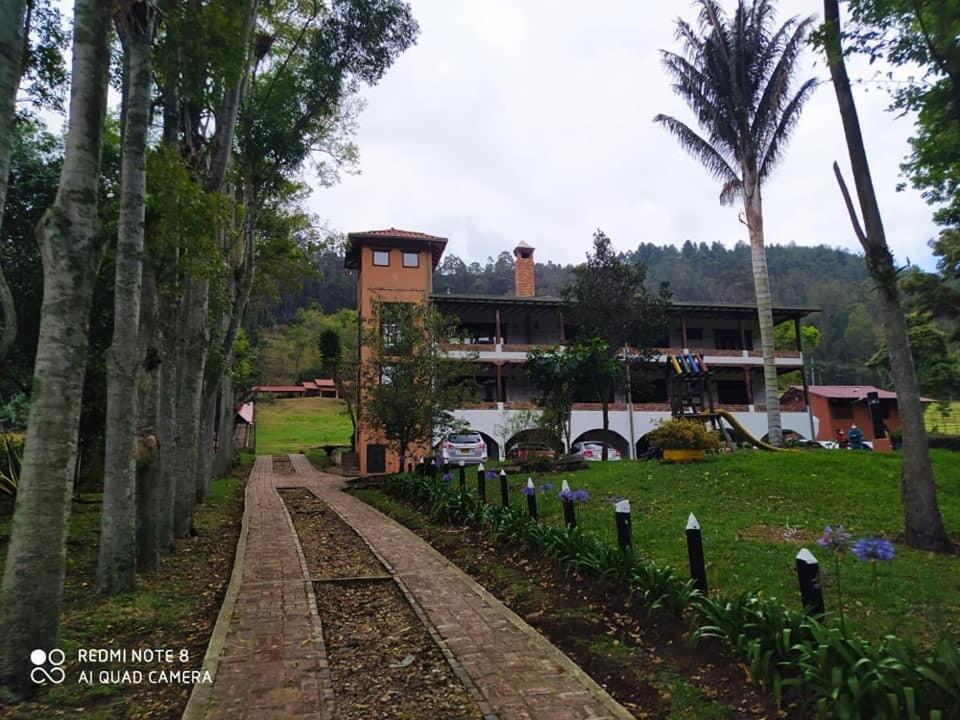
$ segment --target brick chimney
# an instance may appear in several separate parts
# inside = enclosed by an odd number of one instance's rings
[[[534,248],[525,242],[521,241],[514,250],[515,262],[515,293],[517,297],[535,297],[535,265],[533,256]]]

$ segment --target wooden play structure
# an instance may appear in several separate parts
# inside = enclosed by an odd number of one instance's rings
[[[755,447],[771,451],[781,450],[753,436],[737,419],[733,414],[716,406],[715,399],[717,395],[714,377],[702,355],[689,353],[680,355],[667,355],[667,383],[668,397],[673,418],[697,420],[705,424],[709,422],[712,428],[722,434],[728,446],[731,450],[735,447],[726,424],[736,431],[738,435]]]

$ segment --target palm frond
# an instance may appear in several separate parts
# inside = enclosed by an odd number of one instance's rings
[[[785,146],[797,124],[802,108],[818,84],[816,79],[810,78],[803,84],[785,108],[774,131],[759,163],[759,180],[764,180],[776,167],[781,160]]]
[[[771,131],[775,129],[788,102],[796,74],[796,66],[800,53],[805,45],[815,19],[811,16],[800,21],[792,19],[780,30],[787,30],[788,26],[792,26],[792,33],[782,46],[777,63],[771,72],[763,93],[757,104],[757,111],[755,115],[752,135],[761,147],[767,147],[771,140]]]
[[[740,179],[736,178],[729,181],[724,185],[719,198],[721,205],[727,206],[732,205],[735,200],[743,195],[743,185]]]
[[[655,122],[663,126],[677,138],[682,148],[702,163],[711,175],[726,184],[735,181],[739,182],[739,177],[731,165],[724,157],[721,152],[684,123],[670,116],[660,114],[653,118]]]

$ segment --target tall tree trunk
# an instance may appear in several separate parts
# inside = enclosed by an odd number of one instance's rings
[[[775,359],[775,345],[773,315],[773,306],[765,250],[761,195],[759,183],[754,180],[754,175],[744,171],[744,201],[750,240],[752,265],[760,333],[769,442],[776,447],[782,446],[782,429],[779,396],[780,397]]]
[[[177,461],[179,446],[177,441],[178,383],[176,341],[175,331],[177,310],[175,304],[161,299],[161,340],[159,344],[161,349],[161,371],[159,395],[158,424],[161,476],[160,489],[158,531],[160,552],[166,554],[175,551],[174,517],[177,482]]]
[[[951,547],[938,506],[936,485],[929,455],[928,442],[906,319],[900,303],[897,271],[887,243],[863,141],[857,112],[841,49],[839,9],[837,0],[824,0],[825,48],[842,120],[864,227],[861,228],[838,166],[833,165],[858,239],[864,249],[868,269],[877,291],[878,308],[887,341],[891,372],[896,390],[903,437],[903,458],[901,476],[901,495],[905,513],[905,534],[907,543],[913,547],[945,552]]]
[[[22,74],[22,61],[26,39],[24,22],[26,7],[26,0],[0,0],[0,229],[2,225],[9,180],[9,172],[12,149],[16,96]],[[6,358],[14,344],[17,328],[17,317],[15,303],[7,281],[0,266],[0,353],[0,363]]]
[[[609,429],[609,402],[608,397],[605,392],[602,402],[602,425],[603,443],[601,460],[605,463],[608,459]]]
[[[214,387],[212,403],[205,396],[201,404],[200,427],[197,446],[196,473],[196,503],[204,503],[209,494],[213,471],[213,461],[214,457],[213,442],[216,419],[216,402],[219,392]],[[217,380],[216,385],[220,385]]]
[[[65,546],[77,443],[83,381],[87,358],[89,314],[95,280],[105,243],[98,224],[97,199],[110,58],[111,4],[93,0],[75,0],[69,126],[58,194],[36,229],[44,267],[44,292],[24,461],[0,595],[0,682],[15,688],[29,689],[29,656],[33,649],[51,650],[56,645],[65,566]]]
[[[124,79],[125,99],[121,165],[120,200],[115,282],[113,335],[107,363],[108,375],[103,506],[97,579],[98,591],[105,596],[135,590],[136,552],[136,518],[137,384],[141,364],[141,349],[138,338],[143,269],[147,135],[150,119],[152,18],[153,10],[147,1],[130,2],[116,15],[117,29],[124,47]]]
[[[183,320],[181,330],[182,345],[177,373],[178,379],[176,496],[175,500],[174,533],[177,538],[189,537],[192,528],[193,512],[196,501],[197,451],[201,429],[202,401],[202,391],[208,335],[207,317],[208,311],[209,281],[188,276],[186,280],[182,306]]]
[[[137,570],[143,572],[154,572],[159,565],[160,543],[160,529],[164,511],[161,501],[164,496],[161,485],[163,480],[162,457],[159,447],[158,429],[160,420],[160,386],[161,376],[160,355],[157,347],[158,333],[158,304],[156,275],[152,264],[146,256],[144,263],[144,275],[139,332],[141,347],[145,348],[143,370],[140,375],[138,406],[139,410],[136,463],[136,552]]]
[[[229,372],[223,375],[221,382],[220,404],[217,431],[219,442],[214,462],[213,473],[214,477],[223,477],[229,473],[233,465],[233,439],[235,427],[235,422],[233,380]]]

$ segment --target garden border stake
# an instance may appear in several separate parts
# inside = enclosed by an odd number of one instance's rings
[[[483,463],[480,463],[477,470],[477,484],[478,496],[482,504],[486,505],[487,501],[486,494],[486,482],[485,471]]]
[[[528,477],[527,486],[528,491],[527,496],[527,500],[528,512],[530,516],[534,521],[538,521],[538,512],[536,498],[536,490],[532,478]]]
[[[632,534],[631,511],[629,500],[621,500],[616,503],[615,508],[615,514],[618,542],[620,549],[626,549],[632,545]]]
[[[686,528],[686,534],[688,554],[690,569],[690,575],[694,582],[694,587],[706,597],[708,593],[708,589],[701,529],[699,524],[694,514],[690,512]]]
[[[796,557],[796,564],[802,603],[806,613],[812,615],[825,615],[825,608],[821,584],[819,564],[815,557],[807,548],[801,548]]]
[[[568,482],[564,479],[562,482],[561,495],[562,505],[565,525],[569,528],[575,528],[577,524],[575,512],[574,503],[569,497],[570,489]]]
[[[462,459],[459,462],[459,482],[460,490],[462,491],[466,489],[465,463]]]
[[[509,499],[507,477],[505,470],[501,469],[500,476],[499,475],[500,481],[501,503],[503,508],[509,508]]]

